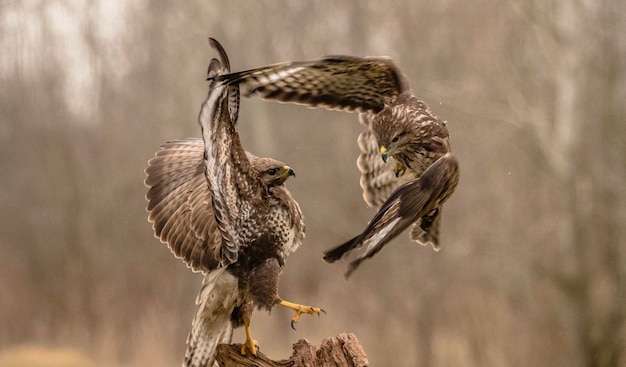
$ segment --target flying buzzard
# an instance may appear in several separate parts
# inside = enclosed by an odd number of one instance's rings
[[[352,262],[347,275],[364,259],[379,251],[381,247],[411,225],[411,239],[423,245],[431,245],[435,250],[439,249],[438,235],[442,205],[453,192],[458,182],[458,163],[450,152],[449,135],[445,121],[434,115],[424,102],[414,96],[404,75],[389,57],[373,57],[329,56],[318,60],[287,62],[214,77],[227,86],[239,85],[246,96],[257,95],[261,98],[360,113],[360,121],[368,128],[357,138],[361,153],[357,162],[361,175],[360,182],[366,204],[380,208],[365,231],[354,239],[325,253],[323,258],[328,262],[335,262],[347,252],[366,243],[366,251]],[[388,157],[394,157],[395,165],[386,165]]]
[[[305,226],[300,208],[283,183],[295,172],[284,163],[268,158],[259,158],[243,150],[237,130],[239,91],[238,86],[226,86],[212,82],[199,116],[203,139],[185,139],[165,143],[149,162],[146,181],[149,217],[157,237],[169,246],[173,253],[194,270],[207,274],[196,302],[200,305],[192,323],[192,330],[188,338],[183,366],[213,366],[217,344],[230,342],[233,329],[243,325],[246,333],[246,340],[241,352],[256,355],[258,345],[249,332],[250,318],[255,307],[269,310],[277,303],[295,310],[292,328],[302,314],[319,314],[322,310],[285,301],[278,296],[278,280],[287,256],[298,248],[304,239]],[[219,52],[220,60],[212,59],[209,68],[209,77],[228,72],[229,62],[226,53],[217,41],[210,39],[210,45]]]

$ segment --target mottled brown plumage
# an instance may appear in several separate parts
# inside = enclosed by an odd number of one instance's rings
[[[364,199],[371,206],[381,207],[365,231],[354,239],[325,253],[324,259],[329,262],[337,261],[348,251],[363,246],[363,240],[369,240],[367,248],[377,250],[411,224],[411,239],[423,245],[431,244],[435,250],[439,248],[438,235],[441,213],[441,206],[454,190],[458,181],[458,164],[450,152],[449,135],[445,121],[440,119],[420,100],[415,97],[404,76],[391,59],[384,57],[373,57],[329,56],[318,60],[287,62],[214,77],[226,85],[239,85],[246,96],[257,95],[262,98],[326,108],[360,112],[360,121],[368,128],[357,138],[361,153],[356,163],[361,173],[360,181]],[[444,157],[431,174],[435,179],[428,179],[428,184],[419,179],[432,165]],[[365,258],[374,254],[367,250],[351,264],[350,272]],[[397,200],[402,200],[402,211],[392,210]],[[396,223],[392,230],[382,224]],[[395,163],[385,164],[391,156]]]
[[[302,313],[319,314],[320,309],[285,302],[278,295],[278,280],[287,256],[301,246],[305,230],[302,213],[297,203],[283,184],[295,172],[283,163],[269,158],[259,158],[245,152],[240,143],[237,127],[240,88],[212,82],[198,119],[204,139],[183,139],[164,144],[149,163],[146,178],[149,218],[153,225],[156,236],[169,246],[173,253],[194,270],[206,274],[197,302],[200,306],[193,320],[183,366],[213,366],[216,345],[230,342],[233,328],[245,326],[247,339],[242,353],[256,354],[256,343],[251,337],[249,329],[250,317],[255,308],[270,309],[278,303],[296,310],[295,323]],[[229,64],[226,54],[217,41],[210,39],[211,46],[218,51],[221,60],[213,59],[209,67],[209,77],[228,72]]]

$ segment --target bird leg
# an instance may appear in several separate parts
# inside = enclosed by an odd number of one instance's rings
[[[291,326],[295,331],[295,325],[299,320],[301,315],[304,314],[312,315],[317,314],[318,316],[322,313],[327,314],[323,309],[298,304],[282,300],[280,300],[279,304],[295,311],[295,314],[291,322]]]
[[[242,345],[241,350],[241,355],[246,355],[248,350],[254,356],[258,355],[256,354],[259,347],[257,340],[252,339],[249,324],[250,326],[250,321],[249,316],[244,315],[243,319],[244,321],[244,326],[246,337],[246,342]]]
[[[394,168],[394,173],[396,177],[399,177],[403,175],[407,169],[405,165],[399,162],[396,162],[396,164]]]

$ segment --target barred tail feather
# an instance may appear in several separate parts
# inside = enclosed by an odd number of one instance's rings
[[[233,328],[231,324],[230,317],[236,304],[238,292],[238,279],[227,272],[225,268],[220,268],[211,272],[205,277],[202,288],[195,303],[200,305],[192,323],[192,329],[187,339],[187,346],[182,367],[213,367],[215,360],[215,352],[218,345],[224,343],[230,343],[232,336]]]

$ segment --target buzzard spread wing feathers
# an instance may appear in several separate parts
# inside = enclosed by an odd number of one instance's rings
[[[167,244],[173,253],[195,271],[207,272],[219,266],[219,251],[222,241],[211,205],[211,196],[204,173],[203,157],[204,145],[202,139],[184,139],[165,143],[148,164],[145,183],[149,188],[147,196],[149,216],[149,221],[153,223],[155,234],[162,242]]]

